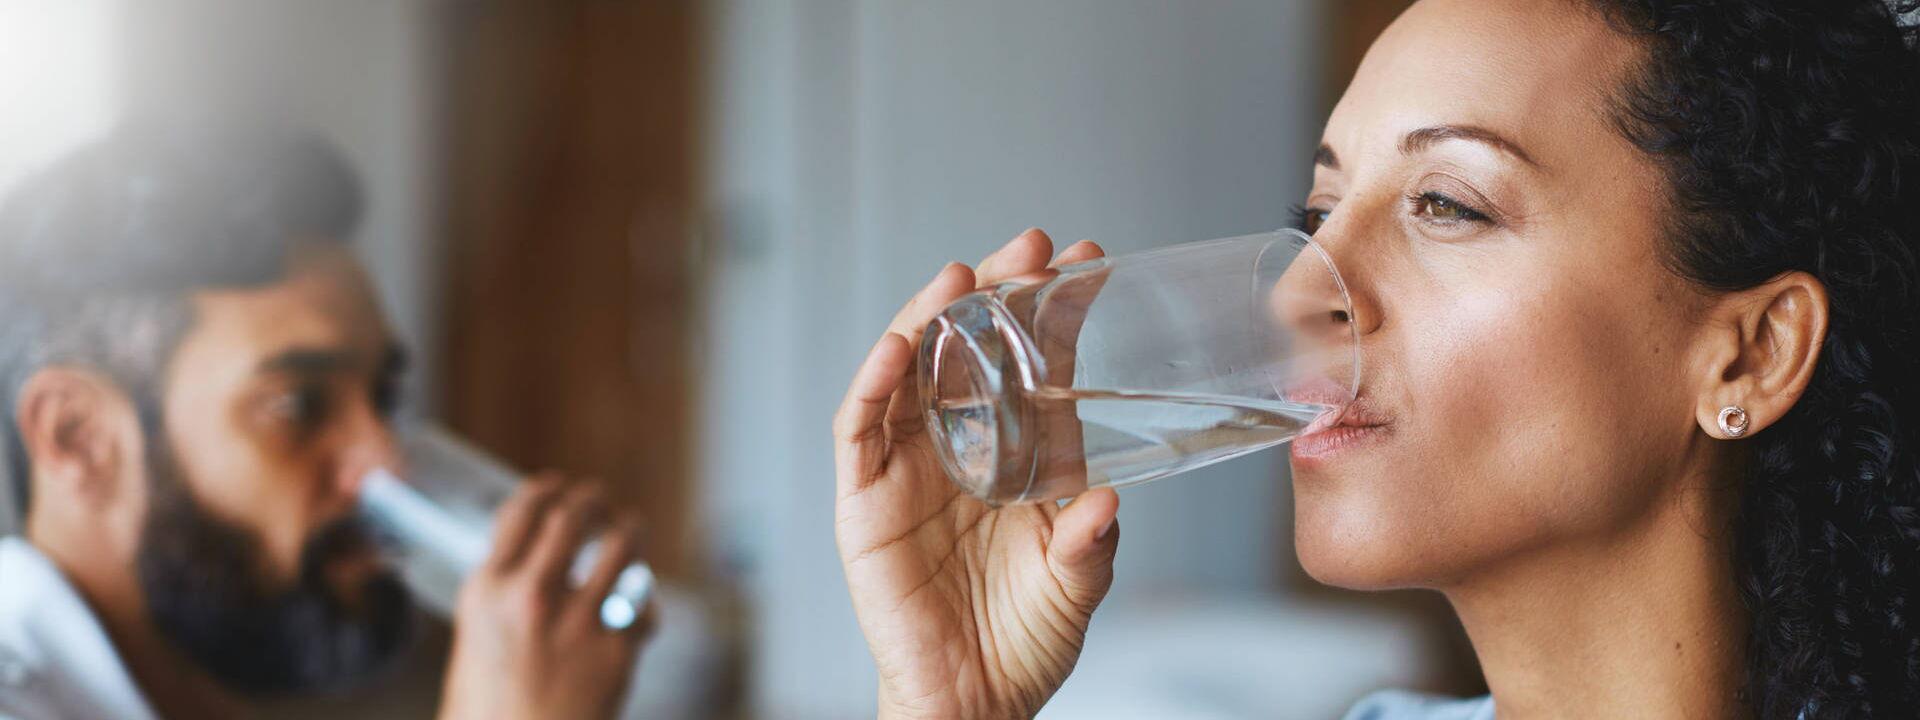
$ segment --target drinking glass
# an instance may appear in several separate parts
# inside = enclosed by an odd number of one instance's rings
[[[1158,479],[1277,445],[1321,424],[1331,424],[1356,394],[1361,369],[1349,295],[1331,257],[1302,232],[1287,230],[1182,245],[1069,265],[1013,279],[961,297],[931,320],[917,353],[919,399],[941,464],[956,484],[992,506],[1058,500],[1095,487],[1128,485]]]
[[[397,545],[402,578],[427,608],[450,618],[460,585],[490,555],[495,513],[517,488],[520,476],[497,460],[446,431],[430,424],[400,433],[399,443],[404,462],[404,476],[388,468],[373,469],[363,478],[360,494],[360,512]],[[600,621],[609,629],[622,630],[632,626],[644,609],[656,582],[650,567],[637,561],[624,568],[611,592],[600,604]],[[583,584],[590,575],[599,551],[598,540],[582,546],[568,572],[575,587]]]

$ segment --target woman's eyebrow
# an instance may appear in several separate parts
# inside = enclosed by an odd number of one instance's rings
[[[1322,166],[1332,170],[1338,170],[1340,166],[1339,159],[1329,145],[1322,143],[1317,149],[1314,155],[1314,161],[1315,165]]]
[[[1401,140],[1400,147],[1402,154],[1414,154],[1440,141],[1458,139],[1479,142],[1500,150],[1534,167],[1540,167],[1523,148],[1494,131],[1483,127],[1460,125],[1440,125],[1416,129],[1407,133]]]

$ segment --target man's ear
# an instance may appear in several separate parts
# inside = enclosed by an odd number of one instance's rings
[[[1814,373],[1825,340],[1829,317],[1828,295],[1823,284],[1808,273],[1792,271],[1756,287],[1724,295],[1708,312],[1708,327],[1699,375],[1702,381],[1696,405],[1697,422],[1712,436],[1726,440],[1751,435],[1780,420],[1802,396]],[[1726,408],[1738,408],[1741,413],[1725,412],[1735,433],[1723,429],[1721,419]]]
[[[127,428],[138,428],[136,410],[126,393],[116,383],[98,372],[67,366],[51,366],[35,372],[22,386],[16,409],[19,432],[33,474],[34,499],[58,497],[67,502],[79,502],[89,509],[99,510],[125,490],[117,487],[124,463],[135,456]]]

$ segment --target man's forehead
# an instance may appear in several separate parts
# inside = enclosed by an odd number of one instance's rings
[[[342,249],[336,252],[306,251],[295,257],[286,276],[270,285],[200,291],[194,297],[195,323],[182,343],[178,359],[184,364],[208,364],[233,370],[251,370],[270,359],[291,352],[324,352],[344,355],[356,365],[377,365],[390,353],[391,337],[365,273],[351,255]]]

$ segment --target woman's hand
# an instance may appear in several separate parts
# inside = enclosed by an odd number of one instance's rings
[[[902,309],[857,373],[835,420],[837,477],[836,536],[858,618],[879,669],[881,718],[1031,718],[1065,680],[1078,658],[1091,614],[1111,586],[1118,497],[1108,488],[1086,492],[1063,509],[1049,503],[993,509],[961,491],[942,471],[926,432],[912,376],[914,355],[924,327],[939,310],[961,295],[1002,280],[1044,269],[1052,242],[1039,230],[1029,230],[983,261],[977,272],[957,263],[947,266]],[[1100,258],[1100,247],[1085,241],[1063,252],[1054,265]]]

